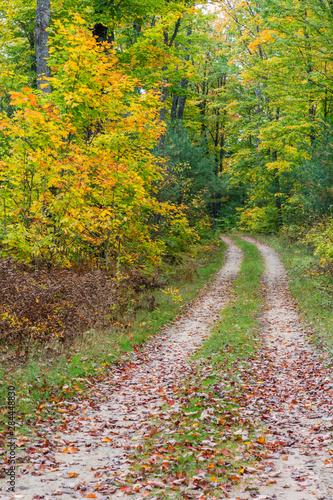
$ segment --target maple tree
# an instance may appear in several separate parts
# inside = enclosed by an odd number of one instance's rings
[[[159,229],[148,224],[148,220],[158,215],[164,220],[160,223],[169,226],[165,233],[183,232],[184,238],[195,237],[178,208],[157,201],[152,195],[152,186],[161,175],[161,170],[150,150],[162,132],[164,125],[157,120],[159,97],[155,91],[140,91],[140,81],[118,69],[118,56],[106,42],[101,43],[92,37],[82,18],[78,17],[65,27],[60,21],[54,23],[49,62],[53,75],[49,80],[52,90],[52,95],[44,95],[27,87],[18,92],[11,92],[11,105],[16,109],[11,117],[3,116],[2,125],[4,152],[1,165],[2,195],[2,209],[5,247],[23,258],[33,257],[36,262],[68,264],[85,252],[97,263],[102,259],[107,269],[111,256],[128,263],[138,263],[143,253],[146,259],[159,257],[165,246],[161,238],[153,236]]]

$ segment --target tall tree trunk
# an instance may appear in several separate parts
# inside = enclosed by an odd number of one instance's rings
[[[184,111],[186,99],[186,96],[180,96],[179,99],[179,103],[177,117],[178,120],[183,120]]]
[[[163,79],[162,83],[161,96],[160,98],[161,106],[159,114],[159,121],[165,123],[166,119],[166,110],[167,90],[167,85],[166,87],[167,80]],[[165,134],[164,132],[160,135],[158,147],[161,150],[163,150],[165,146]],[[168,68],[163,68],[163,72],[164,71]]]
[[[35,43],[36,49],[37,82],[37,88],[45,93],[51,93],[51,88],[48,82],[48,77],[50,77],[50,70],[47,64],[47,61],[49,57],[48,36],[48,31],[50,20],[50,0],[37,0],[36,17]]]
[[[172,111],[174,114],[172,114],[173,119],[177,118],[177,120],[183,120],[184,111],[186,100],[186,95],[181,95],[183,96],[174,96],[178,98],[177,99],[173,104]],[[189,81],[187,78],[185,78],[181,80],[180,84],[180,88],[186,90],[188,85]],[[190,37],[192,33],[192,26],[190,26],[187,33],[187,36]],[[186,63],[190,60],[190,56],[189,53],[187,53],[185,59]],[[188,52],[188,48],[186,48],[186,51]],[[177,110],[177,106],[178,108],[178,113]],[[174,109],[174,105],[175,103],[175,107]]]
[[[186,95],[182,96],[179,96],[178,103],[178,108],[177,119],[179,120],[183,120],[184,111],[186,99]],[[189,82],[190,81],[186,78],[181,80],[180,87],[185,90],[186,90]]]
[[[161,99],[160,97],[161,106],[159,116],[159,122],[166,122],[166,103],[168,92],[167,84],[168,80],[166,77],[162,77]],[[170,39],[169,34],[167,30],[163,32],[164,44],[165,45],[170,48],[174,42],[180,28],[181,18],[179,18],[175,24],[173,33]],[[160,137],[159,142],[158,148],[163,151],[165,142],[165,135],[163,132]],[[168,68],[163,66],[162,71],[165,73]]]
[[[171,120],[173,121],[175,120],[177,115],[178,101],[179,97],[177,95],[173,95],[171,111]]]
[[[224,130],[223,130],[220,137],[220,141],[219,160],[219,172],[222,173],[223,169],[223,162],[225,155],[226,151],[225,150],[225,137]]]

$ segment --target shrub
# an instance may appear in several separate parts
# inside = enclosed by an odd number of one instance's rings
[[[0,306],[0,339],[6,343],[17,344],[19,348],[24,344],[27,348],[32,341],[38,341],[42,343],[58,338],[64,341],[69,341],[81,332],[94,328],[104,328],[111,320],[110,311],[116,300],[116,290],[114,280],[99,270],[91,270],[81,273],[77,273],[71,270],[64,270],[48,272],[47,270],[35,271],[19,264],[10,259],[0,260],[0,283],[2,294],[2,298]]]
[[[314,246],[315,251],[314,253],[320,257],[320,265],[325,266],[333,264],[333,217],[329,217],[314,226],[308,233],[304,238],[306,243],[309,243]]]
[[[266,206],[264,207],[256,207],[245,209],[240,212],[240,220],[239,225],[240,229],[251,232],[264,233],[269,233],[276,232],[278,228],[278,211],[276,207],[272,206]]]

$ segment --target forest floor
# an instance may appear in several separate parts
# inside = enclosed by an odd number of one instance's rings
[[[124,497],[164,499],[171,498],[214,500],[218,498],[302,500],[313,499],[333,499],[333,447],[332,443],[333,381],[326,354],[314,349],[301,325],[289,291],[286,273],[276,252],[266,245],[248,238],[236,245],[231,238],[223,237],[228,248],[224,265],[210,286],[179,319],[166,327],[143,348],[130,354],[122,367],[114,366],[107,377],[92,386],[79,403],[70,402],[61,408],[61,422],[40,421],[33,437],[20,440],[17,444],[21,450],[15,493],[6,492],[5,479],[0,486],[0,499],[48,500],[81,498],[114,499]],[[207,341],[213,322],[231,323],[233,336],[224,341],[223,357],[216,362],[216,352],[194,356]],[[265,269],[260,288],[261,313],[257,301],[257,281],[247,274],[244,265],[252,265],[256,258],[254,243],[263,256]],[[244,312],[255,317],[261,336],[254,335],[254,347],[242,329],[246,326],[241,317]],[[247,277],[245,297],[237,279]]]

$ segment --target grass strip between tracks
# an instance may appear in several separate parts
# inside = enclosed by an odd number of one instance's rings
[[[233,285],[229,303],[222,312],[221,317],[211,330],[211,334],[192,360],[193,371],[190,377],[175,395],[175,409],[166,406],[155,423],[157,431],[155,435],[149,438],[144,446],[139,445],[133,456],[134,462],[132,477],[134,484],[137,480],[160,484],[152,489],[152,494],[156,495],[159,489],[159,498],[197,498],[200,492],[204,495],[219,497],[221,493],[230,491],[241,479],[243,474],[250,474],[258,464],[265,442],[264,437],[256,434],[254,417],[244,413],[247,407],[246,392],[250,390],[247,384],[252,381],[251,359],[259,355],[261,344],[259,333],[259,318],[263,305],[260,286],[260,278],[264,268],[261,256],[257,247],[238,238],[234,241],[242,248],[244,256],[239,275]]]

